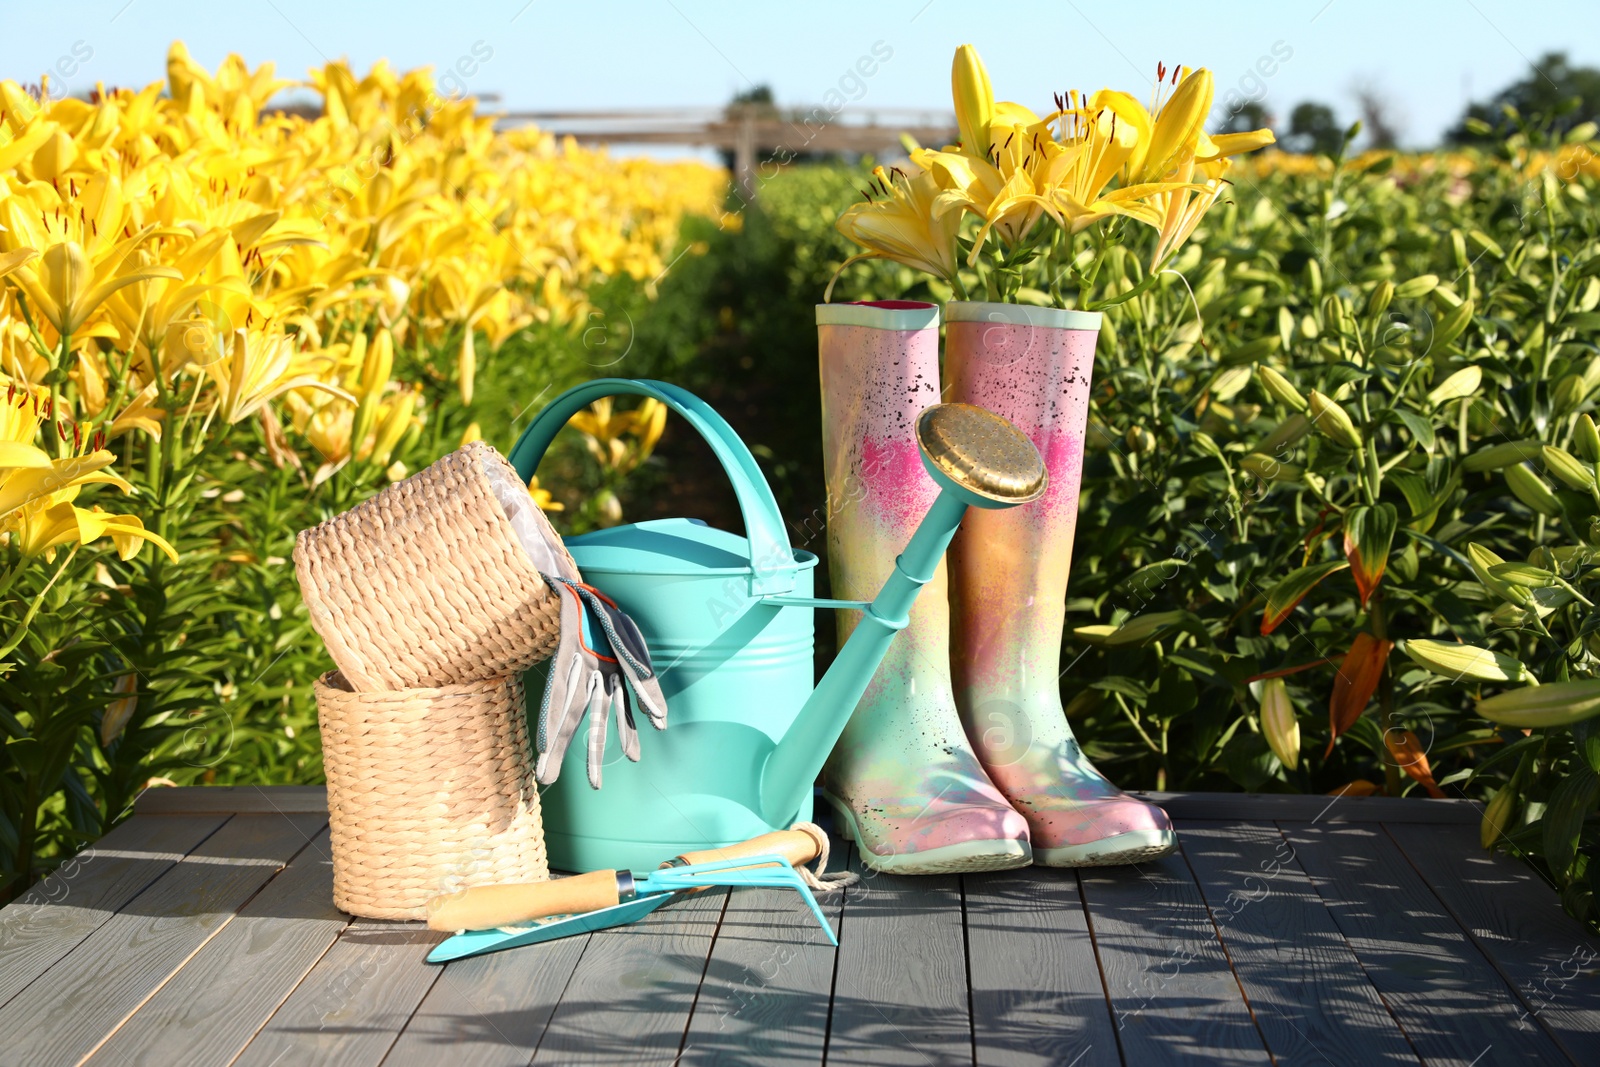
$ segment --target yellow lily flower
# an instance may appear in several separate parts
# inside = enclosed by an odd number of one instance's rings
[[[19,264],[8,277],[27,294],[35,313],[43,317],[61,337],[76,334],[112,293],[128,285],[157,278],[181,280],[182,275],[172,267],[160,265],[122,269],[123,256],[110,256],[99,265],[92,264],[77,241],[66,241],[48,247],[37,260]]]
[[[321,391],[352,404],[356,402],[353,396],[335,384],[324,380],[307,362],[298,337],[276,332],[270,323],[251,329],[240,328],[221,340],[223,356],[202,368],[215,384],[218,392],[219,412],[226,423],[235,424],[253,416],[266,403],[291,390],[308,389]]]
[[[947,281],[953,280],[956,270],[955,238],[960,224],[960,214],[936,204],[942,190],[933,174],[923,171],[909,178],[902,172],[887,173],[880,167],[873,172],[880,192],[886,195],[850,206],[836,222],[837,230],[869,251],[846,262],[862,258],[888,258]]]
[[[103,536],[110,536],[119,557],[125,561],[135,557],[144,543],[152,543],[175,563],[180,558],[171,544],[152,531],[146,530],[138,516],[110,514],[97,507],[86,509],[78,507],[71,502],[77,495],[78,487],[74,486],[45,500],[31,504],[6,517],[4,527],[24,556],[53,558],[55,549],[67,544],[89,544]]]

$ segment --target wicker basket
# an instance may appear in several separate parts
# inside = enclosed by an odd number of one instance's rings
[[[506,676],[532,666],[552,653],[558,637],[560,598],[540,577],[540,570],[580,581],[577,568],[509,463],[490,446],[475,441],[356,507],[299,535],[294,552],[297,573],[312,622],[343,676],[356,691],[374,691],[443,686]]]
[[[423,919],[428,898],[474,885],[544,881],[549,876],[537,788],[532,772],[521,676],[439,688],[377,693],[354,693],[338,672],[329,672],[314,683],[327,781],[336,907],[358,916],[389,919]]]

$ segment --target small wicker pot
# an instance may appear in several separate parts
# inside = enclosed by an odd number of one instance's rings
[[[312,623],[348,684],[360,692],[443,686],[506,676],[532,666],[552,653],[558,637],[560,600],[539,575],[541,571],[581,581],[577,568],[509,463],[490,446],[475,441],[343,514],[299,534],[294,552],[296,570]]]
[[[360,917],[419,920],[430,897],[475,885],[544,881],[548,870],[537,787],[533,777],[521,676],[429,689],[372,693],[354,693],[338,672],[329,672],[314,683],[327,781],[336,907]]]

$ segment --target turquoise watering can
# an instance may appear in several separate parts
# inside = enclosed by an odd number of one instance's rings
[[[650,869],[665,857],[728,845],[811,818],[813,783],[921,588],[931,579],[967,507],[1002,508],[1029,502],[1045,492],[1045,467],[1029,439],[1000,417],[970,405],[948,404],[926,408],[916,426],[923,463],[942,491],[896,562],[895,570],[872,603],[814,598],[815,554],[791,548],[773,495],[751,453],[717,412],[685,389],[653,380],[601,379],[570,389],[550,403],[521,435],[509,458],[524,480],[530,479],[555,436],[573,415],[598,399],[620,395],[652,396],[680,415],[705,439],[732,482],[747,532],[741,537],[686,517],[638,522],[571,538],[565,544],[587,580],[610,596],[638,625],[650,650],[669,708],[668,729],[642,733],[640,762],[625,761],[614,730],[607,740],[603,789],[589,788],[583,744],[569,749],[560,776],[541,796],[549,864],[557,870]],[[821,681],[813,687],[814,608],[859,608],[864,616]]]

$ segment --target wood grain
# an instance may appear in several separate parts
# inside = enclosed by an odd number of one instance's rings
[[[533,1058],[553,1014],[588,943],[590,935],[585,934],[450,962],[443,969],[383,1062],[385,1067],[433,1067],[446,1062],[452,1067],[499,1067],[506,1064],[524,1064]]]
[[[1229,958],[1270,1051],[1280,1063],[1311,1063],[1323,1056],[1336,1063],[1415,1065],[1421,1062],[1370,982],[1323,902],[1295,860],[1292,849],[1273,824],[1178,822],[1184,856],[1196,877]]]
[[[226,821],[226,816],[174,816],[127,821],[71,859],[0,913],[0,1005],[4,1005],[96,930]],[[8,1035],[0,1029],[0,1048]]]
[[[447,935],[431,931],[420,923],[359,920],[351,922],[234,1062],[239,1067],[360,1067],[380,1064],[417,1007],[441,973],[441,967],[423,962],[428,951]]]
[[[1129,1064],[1201,1063],[1269,1063],[1268,1054],[1223,951],[1197,885],[1182,857],[1173,855],[1137,866],[1080,870],[1080,880],[1125,1062]]]
[[[324,820],[321,816],[243,815],[233,817],[0,1010],[0,1030],[9,1062],[28,1065],[76,1061],[90,1052],[178,970],[263,885],[320,830]]]
[[[809,910],[793,891],[770,889],[741,889],[733,891],[723,916],[688,1029],[681,1064],[703,1067],[754,1063],[785,1067],[822,1063],[837,953]],[[844,892],[818,894],[817,899],[836,932],[844,909]],[[849,857],[849,845],[835,838],[830,847],[833,857]]]
[[[719,888],[695,894],[664,905],[636,923],[592,934],[532,1062],[567,1067],[580,1064],[671,1064],[676,1061],[728,892]]]
[[[1319,795],[1198,793],[1171,793],[1149,792],[1132,794],[1164,808],[1172,818],[1197,820],[1300,821],[1322,824],[1339,823],[1459,823],[1477,825],[1481,815],[1478,806],[1468,800],[1372,797],[1334,797]]]
[[[959,881],[955,876],[897,876],[866,871],[853,856],[852,868],[862,872],[863,882],[846,890],[829,1029],[827,1060],[828,1065],[971,1064],[972,1035],[967,992],[967,974]]]
[[[963,876],[976,1062],[981,1067],[1042,1067],[1071,1062],[1076,1067],[1121,1065],[1115,1032],[1075,871],[1036,868]]]
[[[1348,943],[1415,1048],[1428,1064],[1553,1064],[1569,1062],[1546,1033],[1525,1017],[1516,997],[1380,827],[1344,826],[1315,827],[1286,822],[1283,826],[1302,868],[1308,873]]]
[[[1565,912],[1553,892],[1527,865],[1511,857],[1482,850],[1475,827],[1451,828],[1419,833],[1415,826],[1394,826],[1388,831],[1453,916],[1521,995],[1525,1008],[1556,1040],[1576,1064],[1600,1064],[1600,941]]]
[[[94,1067],[162,1067],[179,1062],[226,1063],[239,1053],[334,941],[350,919],[331,904],[332,878],[328,833],[326,828],[110,1037],[87,1062]]]
[[[136,799],[134,809],[136,815],[215,813],[327,814],[326,786],[198,786],[194,787],[153,787],[145,789]]]

